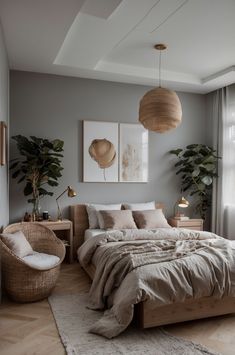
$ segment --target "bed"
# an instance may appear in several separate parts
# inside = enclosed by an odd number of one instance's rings
[[[134,312],[135,319],[140,327],[145,328],[197,319],[227,314],[235,312],[235,297],[229,296],[225,296],[221,298],[205,297],[194,299],[188,299],[183,302],[179,302],[171,304],[159,306],[155,301],[150,299],[144,302],[141,302],[135,305]],[[76,254],[78,246],[79,247],[83,244],[85,232],[89,227],[87,214],[85,205],[79,204],[70,207],[70,215],[73,222],[74,234],[74,257]],[[92,280],[96,270],[96,267],[91,263],[85,267],[85,271]],[[155,207],[162,208],[162,204],[157,204]]]

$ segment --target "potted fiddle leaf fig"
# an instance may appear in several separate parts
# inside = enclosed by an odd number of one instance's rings
[[[34,136],[30,136],[30,138],[21,135],[17,135],[12,137],[16,142],[20,157],[11,160],[12,163],[9,169],[13,170],[12,178],[17,179],[17,183],[24,183],[24,195],[29,197],[28,202],[33,204],[33,218],[37,220],[40,210],[39,200],[47,195],[52,196],[53,192],[48,190],[49,187],[54,187],[58,185],[58,179],[62,176],[61,172],[63,168],[61,165],[61,161],[64,143],[62,140],[57,139],[50,141],[48,139],[38,138]]]
[[[219,157],[217,156],[216,151],[212,148],[206,145],[202,144],[192,144],[183,149],[179,149],[171,150],[169,154],[174,154],[178,158],[178,162],[174,165],[177,169],[176,174],[181,176],[181,189],[183,192],[188,191],[190,196],[196,197],[195,206],[196,212],[200,215],[202,219],[205,219],[206,213],[211,204],[212,194],[212,187],[213,179],[218,177],[217,172],[217,165]]]

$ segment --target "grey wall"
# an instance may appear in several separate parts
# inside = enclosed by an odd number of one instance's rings
[[[4,41],[2,30],[0,24],[0,121],[5,121],[8,127],[8,104],[9,84],[8,86],[9,80],[9,76],[8,61]],[[9,205],[8,182],[8,165],[0,166],[0,228],[6,226],[9,220]]]
[[[57,137],[65,141],[65,147],[63,163],[64,168],[63,177],[60,181],[60,186],[54,190],[56,197],[69,183],[77,190],[78,196],[73,199],[64,198],[61,202],[65,207],[71,204],[87,202],[101,202],[106,203],[126,201],[135,202],[155,200],[164,202],[168,210],[168,214],[172,214],[172,207],[180,193],[179,182],[175,175],[175,171],[173,167],[173,158],[166,153],[171,149],[181,147],[191,143],[204,143],[206,138],[205,129],[205,97],[201,95],[184,93],[179,93],[183,109],[183,122],[179,128],[174,131],[163,134],[150,133],[149,148],[149,183],[145,184],[106,183],[82,183],[82,120],[96,120],[138,123],[139,100],[149,88],[144,86],[133,85],[50,75],[13,71],[10,76],[11,98],[11,134],[35,135],[52,139]],[[10,217],[12,221],[20,219],[26,210],[30,211],[31,206],[27,205],[22,192],[22,185],[17,185],[11,181],[10,194]],[[42,199],[42,209],[48,209],[51,214],[55,213],[55,198]],[[15,156],[15,146],[11,147],[11,157]]]

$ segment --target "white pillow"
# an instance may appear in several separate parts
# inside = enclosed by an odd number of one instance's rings
[[[142,203],[134,203],[130,204],[128,203],[124,203],[123,205],[125,209],[137,211],[152,210],[156,209],[155,201],[150,201],[152,202]]]
[[[16,232],[11,234],[9,233],[4,233],[1,235],[3,241],[12,252],[20,258],[22,258],[28,255],[33,253],[33,250],[31,246],[27,240],[23,232],[22,231],[18,231]]]
[[[103,210],[121,210],[121,204],[87,204],[86,207],[88,215],[89,224],[89,228],[91,229],[95,229],[100,228],[96,211]]]

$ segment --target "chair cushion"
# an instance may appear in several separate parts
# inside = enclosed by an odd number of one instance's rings
[[[17,232],[10,234],[12,233],[5,233],[1,234],[1,238],[3,242],[14,254],[20,258],[26,257],[25,256],[33,253],[33,250],[31,246],[27,240],[23,232],[21,231],[17,231]]]
[[[22,260],[24,260],[25,263],[32,267],[36,268],[40,270],[47,270],[54,267],[60,260],[60,258],[54,255],[51,255],[43,253],[33,252],[33,254],[23,257]]]

